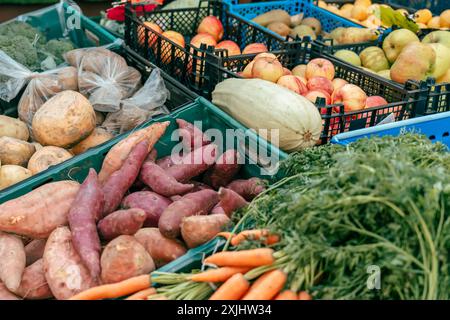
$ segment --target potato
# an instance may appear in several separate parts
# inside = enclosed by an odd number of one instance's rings
[[[43,257],[45,277],[54,297],[60,300],[69,298],[78,293],[97,285],[90,276],[87,268],[83,265],[79,256],[72,245],[71,233],[68,227],[57,227],[50,235],[47,241]]]
[[[71,158],[72,154],[68,151],[62,148],[51,146],[46,146],[37,151],[36,151],[30,159],[28,163],[28,168],[32,173],[33,175],[45,170],[46,170],[51,166],[56,165]]]
[[[85,139],[80,142],[71,149],[71,152],[76,155],[80,154],[91,148],[92,148],[112,139],[114,137],[113,135],[102,128],[95,128],[91,134]]]
[[[0,137],[6,136],[14,138],[25,141],[29,140],[29,132],[26,124],[18,119],[2,115],[0,115]]]
[[[0,160],[3,165],[8,165],[6,164],[15,165],[26,167],[29,160],[35,151],[35,147],[31,144],[25,141],[20,140],[15,138],[5,136],[0,138]]]
[[[108,243],[103,252],[101,258],[101,276],[103,283],[115,283],[132,277],[149,273],[155,269],[154,263],[151,257],[144,247],[132,236],[126,235],[121,235]]]
[[[8,187],[32,176],[32,172],[29,170],[20,166],[14,165],[4,165],[0,167],[0,190]]]
[[[77,91],[78,89],[78,73],[76,68],[71,66],[67,67],[64,67],[58,70],[57,74],[59,82],[60,82],[62,90],[73,90]]]
[[[22,273],[24,272],[26,261],[26,256],[23,243],[21,239],[17,236],[0,232],[0,279],[10,291],[15,292],[19,286],[21,281]]]
[[[35,146],[35,150],[37,151],[43,148],[43,147],[40,143],[36,142],[31,142],[32,145]]]
[[[88,100],[78,92],[68,90],[59,93],[50,99],[35,113],[32,123],[32,129],[35,140],[43,145],[51,145],[65,148],[73,146],[87,137],[91,134],[95,127],[96,122],[94,109]]]

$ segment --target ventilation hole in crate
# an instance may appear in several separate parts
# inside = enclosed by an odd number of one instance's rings
[[[436,139],[435,135],[430,135],[432,136],[429,136],[430,141],[431,140],[435,140]]]
[[[32,187],[32,190],[34,190],[40,187],[45,184],[53,182],[54,180],[53,178],[49,178],[40,183]]]
[[[449,136],[449,132],[444,132],[442,135],[442,137],[448,137]]]

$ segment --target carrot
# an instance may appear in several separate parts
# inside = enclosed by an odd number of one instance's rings
[[[151,295],[156,294],[156,290],[153,288],[149,288],[136,292],[135,294],[131,295],[124,300],[147,300],[147,297]]]
[[[287,277],[286,273],[279,269],[275,269],[263,275],[264,278],[259,281],[257,280],[250,288],[246,295],[241,300],[270,300],[274,298],[280,291],[286,283]]]
[[[213,255],[205,259],[205,263],[209,263],[219,266],[241,267],[239,266],[256,267],[266,265],[271,265],[275,260],[273,256],[274,250],[267,248],[260,248],[249,250],[220,252]]]
[[[298,297],[296,293],[291,290],[284,290],[284,291],[277,295],[274,300],[298,300]]]
[[[265,239],[264,242],[266,245],[270,245],[278,242],[280,238],[276,235],[270,234],[268,230],[264,229],[259,229],[257,230],[245,230],[241,232],[237,235],[232,238],[231,243],[232,246],[236,246],[248,239],[251,240],[258,240]]]
[[[311,294],[310,296],[306,291],[301,291],[298,296],[298,300],[312,300]]]
[[[220,232],[216,234],[216,237],[222,237],[226,239],[227,240],[233,237],[234,235],[234,233],[230,232]]]
[[[134,293],[141,290],[151,287],[151,280],[149,275],[142,275],[140,276],[133,277],[123,281],[111,284],[93,287],[71,297],[69,300],[95,300],[111,298],[116,298]]]
[[[249,283],[241,273],[237,273],[232,276],[217,289],[209,299],[210,300],[239,300],[247,291],[250,286]]]
[[[224,282],[237,273],[246,273],[252,268],[248,267],[223,267],[216,269],[212,269],[199,273],[192,275],[190,278],[191,281],[200,282]]]

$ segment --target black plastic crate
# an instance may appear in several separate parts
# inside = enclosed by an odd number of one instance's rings
[[[288,46],[289,42],[274,35],[260,27],[252,24],[225,9],[226,5],[219,1],[201,1],[200,7],[171,10],[157,10],[150,12],[139,12],[135,10],[138,5],[127,4],[126,9],[125,34],[125,42],[129,47],[147,60],[154,64],[199,94],[207,96],[209,90],[208,80],[205,76],[209,67],[206,56],[206,45],[199,48],[194,47],[189,44],[191,39],[196,33],[197,28],[203,18],[210,15],[214,15],[220,19],[224,28],[224,35],[222,40],[231,40],[238,44],[242,51],[250,43],[264,43],[270,51],[279,50]],[[186,45],[182,47],[143,24],[144,21],[150,21],[162,26],[164,30],[173,30],[183,35]],[[227,56],[227,50],[219,50],[218,55]],[[232,56],[230,61],[239,56]]]
[[[396,121],[412,118],[419,115],[418,110],[429,98],[426,84],[409,83],[404,87],[400,87],[381,77],[375,77],[363,69],[359,69],[331,56],[324,56],[321,52],[322,48],[314,42],[304,40],[303,42],[294,42],[290,48],[273,52],[284,66],[290,69],[300,64],[305,64],[315,58],[324,58],[330,60],[335,67],[335,77],[343,79],[360,87],[365,91],[368,96],[377,95],[382,96],[388,101],[388,105],[350,112],[345,112],[343,104],[325,105],[324,99],[317,99],[316,104],[322,116],[323,122],[323,130],[321,136],[321,143],[327,143],[335,134],[373,126],[379,123],[389,114],[393,113]],[[242,71],[249,62],[254,58],[255,54],[230,58],[222,57],[208,52],[208,58],[212,67],[208,69],[208,78],[212,86],[228,78],[239,78],[238,72]]]

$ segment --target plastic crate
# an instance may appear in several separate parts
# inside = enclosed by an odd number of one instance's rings
[[[406,8],[411,8],[417,10],[427,8],[431,10],[435,15],[439,15],[442,12],[449,8],[448,1],[444,0],[389,0],[387,4],[394,6]]]
[[[450,112],[446,112],[444,113],[436,114],[389,124],[382,125],[371,128],[364,129],[352,132],[344,133],[335,136],[331,142],[337,144],[346,145],[361,138],[375,136],[398,135],[404,132],[411,131],[426,135],[430,140],[442,142],[450,148]]]
[[[257,42],[265,44],[269,50],[278,50],[287,46],[285,40],[254,24],[251,24],[244,19],[225,10],[223,3],[216,1],[202,1],[200,7],[171,10],[157,10],[138,14],[135,10],[136,6],[128,4],[126,9],[125,34],[124,38],[127,45],[146,59],[153,63],[196,92],[206,96],[208,89],[207,79],[205,79],[206,70],[209,66],[206,60],[206,46],[196,48],[189,45],[191,39],[196,33],[196,29],[203,18],[209,15],[214,15],[220,18],[224,27],[224,34],[223,39],[232,40],[238,44],[242,51],[248,44]],[[183,34],[187,46],[182,47],[156,32],[143,24],[144,21],[151,21],[163,27],[164,30],[172,30]]]
[[[427,86],[423,83],[419,85],[411,83],[404,87],[400,87],[383,78],[373,77],[372,73],[348,64],[332,56],[323,56],[320,52],[321,48],[313,42],[304,40],[300,43],[295,43],[292,48],[274,52],[284,66],[290,69],[297,65],[306,63],[315,58],[325,58],[331,61],[335,67],[335,77],[343,79],[362,88],[368,96],[377,95],[383,96],[389,103],[388,105],[351,112],[344,112],[344,105],[324,105],[323,101],[318,101],[317,106],[322,115],[323,123],[323,128],[320,143],[327,143],[334,135],[347,131],[351,131],[375,125],[382,121],[389,113],[394,113],[396,122],[417,116],[417,110],[428,98]],[[216,67],[211,67],[208,74],[211,84],[216,84],[228,78],[239,78],[237,72],[242,71],[255,55],[248,55],[237,58],[223,58],[212,55],[208,55],[209,59],[215,59],[216,63],[210,62]]]

